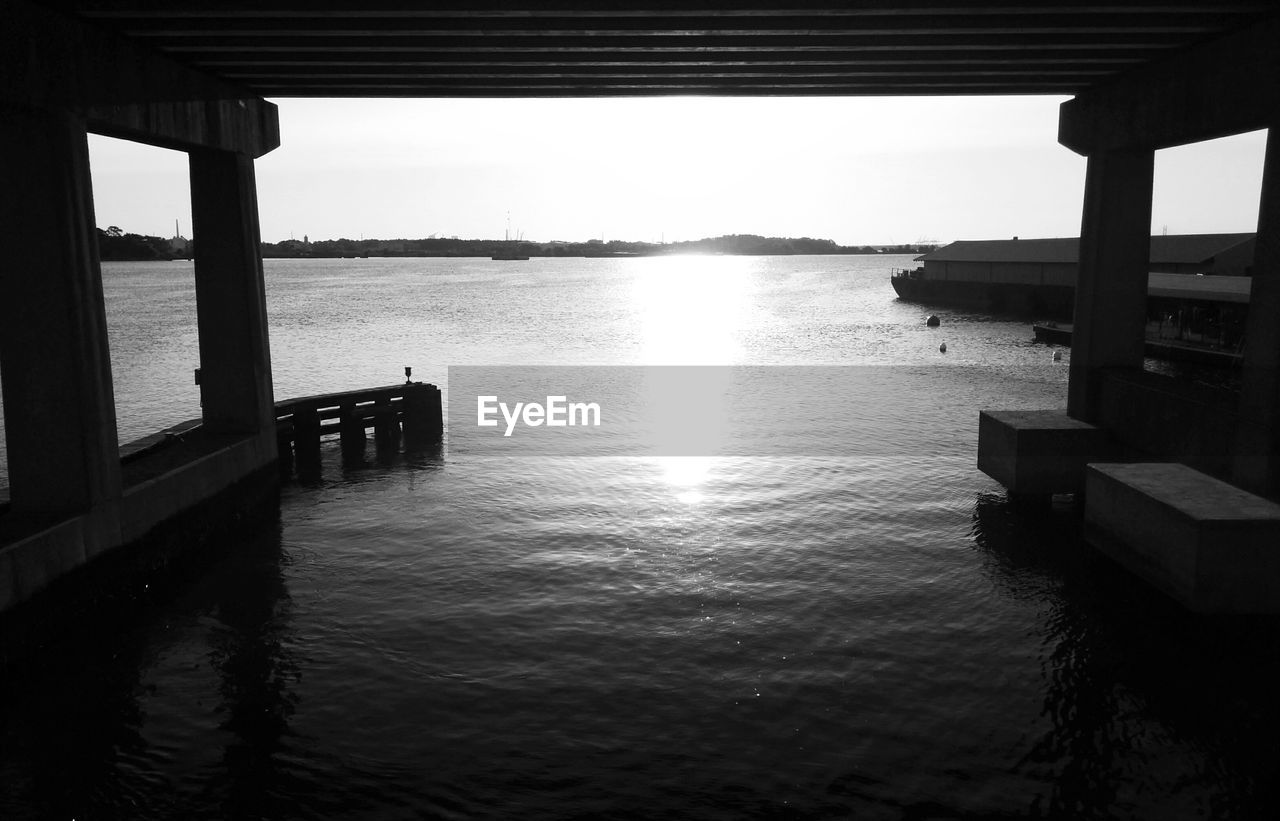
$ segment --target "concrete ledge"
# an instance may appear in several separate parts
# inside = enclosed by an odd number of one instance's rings
[[[1037,410],[1027,411],[993,410],[980,412],[978,460],[979,469],[1006,487],[1012,495],[1046,496],[1058,493],[1074,493],[1085,490],[1085,464],[1110,458],[1108,439],[1101,429],[1069,417],[1064,410]]]
[[[0,571],[5,577],[0,579],[0,610],[21,602],[49,584],[55,578],[86,562],[86,516],[76,516],[45,527],[36,528],[0,549]]]
[[[273,432],[269,438],[261,436],[235,440],[215,451],[179,465],[160,475],[125,487],[121,511],[121,533],[123,541],[128,542],[141,537],[160,523],[199,504],[248,475],[268,464],[275,458],[276,443]]]
[[[83,630],[86,624],[114,624],[130,630],[134,614],[147,610],[202,577],[210,566],[225,559],[227,549],[270,549],[279,512],[277,468],[270,464],[151,529],[145,536],[90,558],[69,572],[62,572],[21,601],[5,600],[7,585],[20,580],[29,584],[37,579],[3,571],[14,563],[12,545],[0,552],[0,603],[6,605],[0,615],[0,672],[19,669],[29,659],[45,656],[50,647]],[[57,533],[61,528],[76,529],[72,523],[59,524],[29,531],[36,554],[27,556],[38,569],[44,555],[42,539],[61,538],[69,544],[74,533]]]
[[[1099,412],[1098,424],[1117,440],[1148,455],[1143,461],[1177,462],[1223,479],[1230,479],[1236,434],[1238,396],[1229,392],[1142,370],[1117,368],[1102,370],[1098,384]]]
[[[1137,464],[1093,464],[1088,466],[1084,532],[1089,543],[1195,612],[1241,614],[1280,613],[1280,506],[1179,463],[1141,463]]]
[[[0,614],[24,602],[60,579],[97,558],[142,539],[162,525],[194,510],[251,476],[270,468],[276,457],[275,433],[273,428],[255,436],[198,436],[131,460],[124,471],[126,482],[122,497],[93,510],[58,520],[6,514],[0,533]]]

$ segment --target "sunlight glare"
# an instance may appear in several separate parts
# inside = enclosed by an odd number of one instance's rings
[[[754,263],[751,258],[683,255],[652,258],[642,275],[636,278],[632,298],[634,309],[641,326],[642,363],[649,365],[729,365],[741,360],[742,350],[737,335],[743,325],[753,286],[751,267]]]
[[[710,476],[714,457],[665,457],[660,460],[663,481],[675,491],[675,497],[680,503],[692,505],[700,503],[706,498],[702,486]]]

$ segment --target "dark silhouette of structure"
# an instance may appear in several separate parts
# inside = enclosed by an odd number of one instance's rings
[[[439,2],[218,3],[75,0],[6,0],[0,4],[0,226],[11,255],[0,283],[0,349],[10,459],[11,508],[0,524],[0,609],[22,601],[56,577],[208,497],[245,481],[272,484],[276,447],[253,161],[279,145],[277,112],[264,96],[370,97],[375,96],[508,97],[698,94],[761,95],[1072,94],[1061,110],[1060,142],[1088,158],[1068,409],[1069,419],[1119,438],[1161,409],[1191,400],[1141,377],[1154,150],[1276,125],[1280,111],[1280,17],[1272,3],[1136,2],[1112,9],[1095,3],[813,1],[801,10],[776,2]],[[160,474],[132,484],[120,467],[86,142],[88,131],[184,150],[190,155],[204,424]],[[1231,483],[1263,496],[1280,497],[1280,163],[1272,135],[1264,173],[1242,394],[1227,432]],[[1153,457],[1197,461],[1182,432],[1157,444]]]

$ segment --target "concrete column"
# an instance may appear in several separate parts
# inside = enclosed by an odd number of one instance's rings
[[[1101,414],[1098,404],[1100,370],[1114,367],[1141,368],[1143,361],[1146,299],[1150,248],[1150,228],[1154,159],[1154,150],[1099,152],[1088,157],[1078,268],[1068,398],[1068,415],[1082,421],[1097,422]]]
[[[0,276],[0,350],[12,511],[50,516],[86,511],[122,495],[114,401],[85,124],[69,114],[0,107],[0,241],[5,249]]]
[[[253,159],[233,152],[199,149],[190,151],[192,211],[203,418],[207,431],[233,433],[262,433],[274,425],[273,396]]]
[[[1269,130],[1263,174],[1257,237],[1244,349],[1243,380],[1240,401],[1233,478],[1237,484],[1255,493],[1273,498],[1280,498],[1280,137],[1278,124]]]

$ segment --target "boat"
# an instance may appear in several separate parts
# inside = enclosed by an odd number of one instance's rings
[[[924,270],[922,266],[915,269],[894,269],[891,274],[891,285],[900,298],[913,301],[920,300],[925,290],[921,284],[924,278]]]

